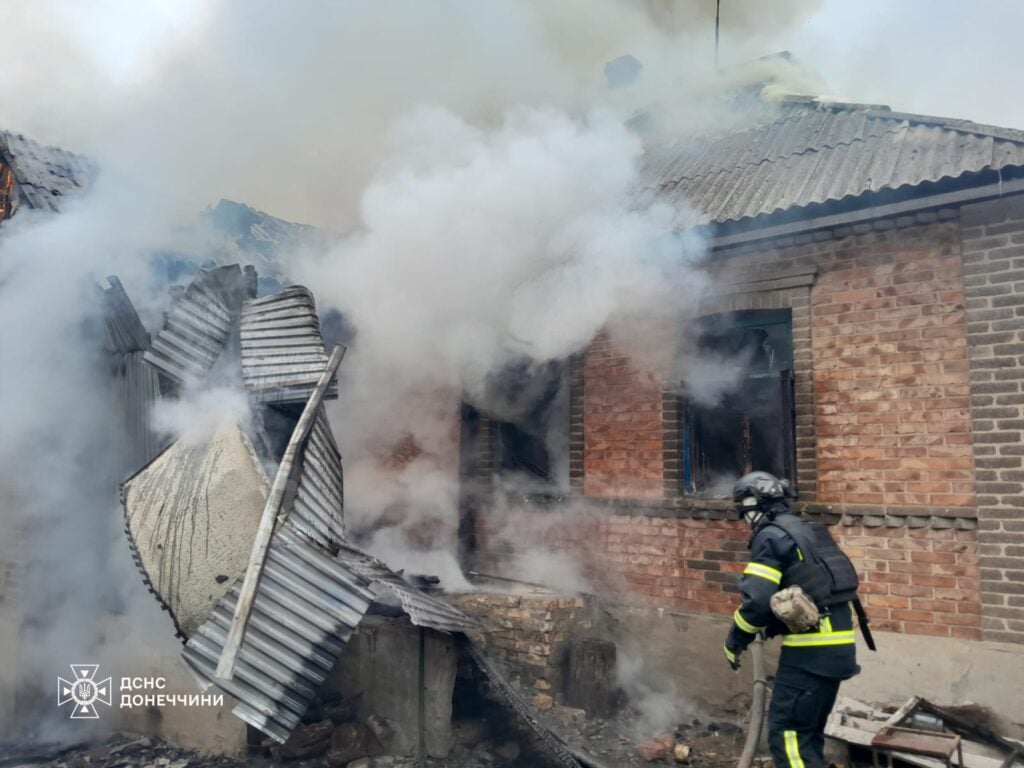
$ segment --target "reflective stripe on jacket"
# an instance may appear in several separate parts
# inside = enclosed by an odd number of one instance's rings
[[[852,608],[848,603],[833,607],[830,613],[822,616],[819,626],[803,633],[793,634],[771,613],[770,597],[781,588],[787,586],[786,570],[804,558],[794,540],[778,526],[763,526],[755,530],[750,542],[751,558],[740,579],[741,604],[733,614],[733,623],[726,645],[735,653],[742,652],[762,629],[768,637],[783,635],[783,649],[779,664],[787,664],[824,677],[844,679],[858,673]]]

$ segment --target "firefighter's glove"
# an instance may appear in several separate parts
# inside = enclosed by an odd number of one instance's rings
[[[724,654],[729,664],[733,671],[738,671],[740,668],[739,652],[736,651],[730,648],[728,643],[723,647]]]

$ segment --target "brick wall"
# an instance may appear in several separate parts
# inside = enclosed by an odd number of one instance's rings
[[[591,627],[587,603],[583,598],[538,593],[516,595],[478,593],[454,596],[448,600],[470,615],[482,619],[492,630],[484,633],[484,644],[489,656],[505,662],[516,685],[529,696],[534,707],[541,710],[551,709],[564,687],[564,672],[570,637]]]
[[[652,375],[635,369],[626,355],[615,349],[606,334],[602,334],[588,347],[583,364],[583,396],[582,401],[584,446],[583,467],[583,486],[585,495],[592,497],[659,498],[663,491],[663,468],[662,383]]]
[[[1024,198],[1020,196],[1006,200],[965,207],[962,212],[963,255],[972,387],[971,397],[978,503],[983,625],[986,639],[1024,643],[1024,410]]]
[[[972,443],[972,408],[976,426],[981,402],[971,396],[967,319],[975,279],[964,294],[959,211],[942,210],[740,246],[716,254],[711,266],[729,289],[709,299],[700,314],[741,309],[788,308],[793,314],[799,487],[806,512],[833,525],[833,534],[859,564],[869,610],[881,629],[977,639],[982,631],[981,591],[994,584],[995,596],[986,593],[985,633],[1013,632],[1024,619],[1024,572],[1010,558],[1024,553],[1024,529],[1015,504],[1024,497],[1019,411],[991,414],[993,431],[1017,430],[1016,447],[1003,437]],[[588,348],[574,382],[572,514],[565,516],[503,510],[498,515],[481,511],[476,521],[477,564],[494,573],[512,565],[519,549],[539,542],[556,557],[568,552],[596,588],[642,604],[726,615],[734,609],[736,579],[747,559],[746,530],[732,521],[728,503],[679,495],[677,413],[663,383],[633,367],[627,354],[602,335]],[[990,511],[978,533],[973,466],[978,457],[994,460],[978,477],[996,485],[978,489]],[[1017,379],[1008,384],[1008,365],[985,374],[1002,382],[992,397],[1024,394]],[[993,355],[1024,355],[1001,336],[993,344]],[[978,239],[991,237],[982,224]]]
[[[542,547],[578,561],[595,592],[639,604],[722,615],[731,614],[738,604],[737,580],[749,559],[747,544],[750,529],[737,522],[595,511],[561,515],[555,523],[550,517],[558,512],[539,513],[523,511],[479,518],[477,535],[479,567],[494,573],[505,573],[521,552]],[[877,629],[917,634],[979,639],[981,632],[976,531],[947,528],[892,526],[862,521],[852,525],[834,525],[831,530],[840,545],[854,561],[863,581],[862,592],[869,614]],[[518,532],[514,540],[503,536],[499,544],[494,534],[509,527]],[[508,575],[528,577],[514,571]]]
[[[819,501],[896,505],[968,506],[974,504],[964,303],[960,260],[953,227],[931,227],[843,244],[812,290],[812,336]]]

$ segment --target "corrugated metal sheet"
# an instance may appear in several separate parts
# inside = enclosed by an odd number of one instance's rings
[[[462,632],[482,628],[478,621],[411,586],[376,559],[345,541],[343,518],[343,477],[340,454],[321,404],[313,428],[302,447],[295,492],[286,504],[286,520],[273,535],[233,678],[226,682],[214,676],[234,613],[241,578],[187,642],[183,658],[207,685],[216,685],[241,701],[234,711],[241,719],[278,741],[284,741],[300,719],[379,589],[392,591],[414,624],[448,632]]]
[[[243,305],[241,323],[241,346],[243,377],[247,389],[257,402],[304,403],[314,388],[326,364],[328,356],[325,350],[313,296],[304,286],[293,286],[271,296],[247,301]],[[326,397],[337,397],[337,385],[333,382]]]
[[[182,657],[205,684],[219,687],[240,701],[233,712],[246,722],[281,743],[296,726],[374,598],[374,584],[380,584],[398,593],[400,579],[374,558],[349,545],[335,558],[304,537],[289,518],[273,537],[232,681],[225,682],[214,675],[233,615],[238,593],[238,584],[217,605],[209,619],[188,641]],[[466,631],[479,628],[478,623],[451,607],[406,585],[404,590],[417,595],[408,597],[413,623],[445,631]]]
[[[144,353],[150,346],[151,340],[134,307],[118,278],[112,275],[108,280],[109,286],[102,289],[104,315],[105,347],[110,354],[110,370],[114,408],[118,418],[115,449],[117,462],[115,482],[119,483],[153,459],[167,445],[167,440],[156,434],[150,427],[151,409],[161,396],[157,371],[143,361]]]
[[[343,513],[344,488],[341,456],[322,405],[318,411],[316,420],[301,454],[301,463],[295,495],[291,501],[289,519],[295,528],[299,530],[326,550],[332,551],[345,540]]]
[[[409,616],[413,624],[447,632],[461,632],[484,629],[483,625],[477,620],[468,616],[456,608],[410,585],[380,561],[348,543],[341,547],[336,556],[339,561],[344,562],[353,573],[392,592],[399,600],[403,609]]]
[[[104,315],[106,335],[106,346],[108,351],[116,353],[127,353],[146,350],[150,347],[151,339],[119,279],[115,275],[108,277],[109,287],[103,289]]]
[[[160,398],[158,374],[153,367],[144,362],[142,350],[112,356],[112,394],[119,417],[117,455],[118,460],[117,477],[118,484],[138,471],[167,447],[170,438],[157,434],[151,427],[152,408]]]
[[[287,522],[273,537],[232,681],[224,682],[213,675],[233,616],[238,590],[238,584],[218,604],[211,616],[187,642],[183,655],[187,664],[208,684],[216,685],[240,701],[234,712],[239,718],[282,743],[303,715],[353,631],[374,599],[370,584],[305,539]]]
[[[95,170],[85,158],[62,149],[50,146],[44,146],[20,134],[0,131],[0,159],[11,168],[15,178],[18,203],[39,210],[59,211],[65,197],[86,188],[95,174]]]
[[[213,273],[201,271],[172,308],[163,327],[153,342],[152,347],[145,355],[145,360],[167,375],[180,382],[197,381],[207,374],[225,347],[234,323],[232,313],[220,291],[215,287]]]
[[[963,121],[953,121],[840,105],[823,106],[801,103],[782,106],[776,120],[711,139],[698,139],[671,147],[651,148],[642,165],[641,199],[667,201],[680,211],[676,224],[682,228],[708,222],[729,222],[846,198],[1014,166],[1024,166],[1024,132],[992,128]]]

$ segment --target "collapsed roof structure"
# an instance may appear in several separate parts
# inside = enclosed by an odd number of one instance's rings
[[[336,397],[337,382],[316,390],[328,364],[312,294],[303,287],[291,287],[269,297],[255,298],[255,271],[234,266],[201,272],[172,308],[143,359],[177,388],[201,388],[211,381],[239,380],[257,413],[253,427],[227,426],[199,445],[176,442],[124,483],[122,496],[128,532],[139,568],[186,641],[183,659],[207,686],[216,686],[239,700],[235,715],[281,743],[300,720],[357,624],[383,591],[392,594],[415,625],[449,632],[478,630],[480,623],[416,588],[345,538],[341,457],[320,397]],[[263,468],[276,466],[275,484],[286,488],[265,556],[233,674],[226,680],[216,673],[235,615],[247,562],[270,485]],[[312,398],[312,425],[300,439],[294,463],[283,458],[281,438],[297,427],[299,407]]]
[[[0,130],[0,222],[10,217],[22,206],[31,209],[55,212],[60,211],[65,197],[86,188],[95,174],[95,170],[87,160],[81,156],[56,147],[42,145],[20,134]]]

